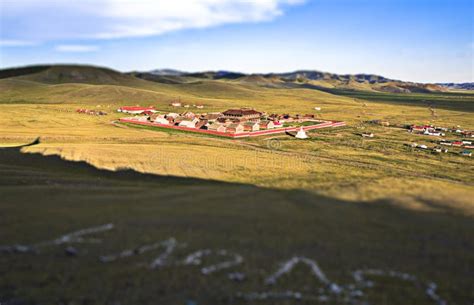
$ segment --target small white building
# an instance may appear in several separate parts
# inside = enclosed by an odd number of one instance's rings
[[[446,135],[440,132],[438,132],[431,130],[425,130],[424,135],[437,136],[443,136]]]
[[[295,137],[299,139],[307,139],[308,137],[304,129],[302,128],[304,127],[300,127],[300,128]]]
[[[144,116],[138,116],[129,118],[128,119],[139,122],[148,122],[148,117]]]
[[[244,131],[248,131],[251,132],[260,130],[260,126],[258,122],[248,121],[248,122],[243,123]]]
[[[155,117],[154,123],[165,125],[169,125],[169,123],[168,118],[167,120],[164,116],[160,116],[156,118]]]
[[[274,122],[272,121],[260,121],[259,125],[260,129],[271,129],[275,128]]]
[[[226,132],[227,128],[222,124],[218,123],[214,123],[209,125],[208,126],[208,130],[212,131],[221,132]]]
[[[178,126],[190,128],[196,128],[196,125],[199,121],[199,119],[194,119],[192,120],[184,120],[180,122]]]
[[[168,118],[172,118],[175,119],[180,115],[177,113],[169,113],[165,116]]]

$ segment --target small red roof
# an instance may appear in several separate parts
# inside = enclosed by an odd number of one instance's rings
[[[156,108],[152,106],[151,107],[147,107],[133,106],[125,106],[120,108],[121,110],[134,111],[138,111],[143,110],[141,111],[153,110]]]

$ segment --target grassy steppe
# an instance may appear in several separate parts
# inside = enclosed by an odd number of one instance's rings
[[[351,282],[350,271],[360,268],[375,268],[413,273],[423,281],[433,280],[439,284],[439,294],[451,304],[467,304],[472,301],[473,227],[474,170],[472,159],[460,156],[457,148],[441,156],[413,149],[405,145],[412,142],[433,146],[433,138],[410,134],[400,128],[365,124],[366,120],[385,119],[394,124],[425,123],[474,129],[473,105],[474,95],[466,93],[406,94],[388,94],[329,89],[324,92],[316,88],[269,88],[246,82],[205,80],[182,84],[153,83],[101,72],[93,84],[63,82],[43,71],[39,75],[0,79],[0,142],[4,147],[27,143],[40,136],[42,143],[21,149],[3,149],[0,153],[0,222],[7,229],[0,232],[1,245],[51,239],[75,230],[111,222],[117,226],[115,231],[96,235],[104,238],[104,244],[78,245],[79,257],[64,256],[64,247],[51,247],[40,254],[1,255],[0,300],[18,300],[19,304],[185,304],[188,299],[196,300],[198,304],[249,304],[233,298],[237,292],[267,290],[262,280],[277,269],[279,263],[296,255],[303,255],[317,260],[330,279],[342,284]],[[134,128],[113,123],[121,116],[113,111],[121,105],[153,105],[165,111],[174,110],[167,105],[178,96],[184,103],[205,105],[205,112],[245,106],[278,113],[314,113],[314,107],[322,107],[319,118],[347,121],[348,127],[315,131],[309,140],[302,141],[286,136],[231,140],[192,134]],[[155,254],[106,264],[99,263],[97,257],[172,237],[188,244],[173,256],[183,258],[193,250],[205,248],[224,248],[241,253],[245,258],[244,265],[235,269],[248,274],[248,281],[235,283],[226,279],[226,272],[208,276],[200,275],[197,267],[169,267],[151,272],[139,264],[149,261]],[[369,304],[433,304],[419,287],[414,288],[399,281],[382,278],[376,281],[381,285],[367,293]],[[298,268],[273,289],[280,291],[290,289],[313,293],[318,284],[304,268]],[[77,108],[108,110],[109,116],[98,117],[74,113]],[[65,160],[82,161],[104,170],[130,169],[134,172],[116,174]],[[364,139],[358,135],[362,132],[375,132],[375,139]],[[277,304],[294,304],[287,300]],[[336,304],[344,301],[331,299]]]
[[[83,163],[67,162],[54,156],[46,157],[36,154],[25,154],[14,148],[0,150],[0,159],[2,204],[0,208],[2,226],[9,229],[0,232],[2,244],[32,244],[84,228],[110,223],[116,225],[113,231],[92,235],[103,241],[97,244],[72,244],[79,251],[76,257],[68,257],[64,252],[68,244],[43,248],[39,254],[0,254],[0,298],[17,304],[185,304],[190,299],[199,304],[250,304],[236,297],[238,292],[298,290],[305,295],[318,295],[318,288],[324,287],[301,265],[292,273],[283,277],[276,286],[265,286],[264,279],[275,271],[280,263],[298,254],[316,260],[329,278],[340,285],[353,283],[351,272],[365,267],[412,273],[423,283],[433,281],[439,284],[438,294],[450,304],[468,304],[472,298],[470,270],[473,262],[472,233],[474,229],[472,218],[460,215],[442,205],[435,211],[416,211],[395,206],[388,201],[377,201],[370,205],[334,199],[301,190],[280,190],[197,179],[143,175],[132,171],[114,173],[97,170]],[[434,304],[425,295],[423,286],[416,286],[386,277],[373,277],[376,287],[366,290],[363,299],[373,304]],[[245,257],[242,265],[208,275],[200,274],[199,267],[175,265],[194,250],[207,249],[228,249]],[[151,271],[146,265],[163,252],[159,250],[109,263],[100,263],[99,257],[163,240],[172,237],[184,244],[171,255],[168,265]],[[243,282],[232,282],[225,277],[229,271],[245,272],[247,279]],[[210,256],[203,263],[210,264],[220,262],[219,257]],[[330,304],[346,304],[342,298],[331,297]],[[294,300],[282,300],[277,304],[294,304]],[[315,304],[315,301],[301,301],[300,304]],[[258,304],[276,304],[270,301]]]

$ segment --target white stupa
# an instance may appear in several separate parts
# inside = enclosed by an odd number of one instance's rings
[[[303,128],[304,127],[300,127],[300,129],[297,133],[295,137],[299,139],[307,139],[308,137],[306,133]]]

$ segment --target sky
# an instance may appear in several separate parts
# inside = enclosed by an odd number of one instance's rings
[[[345,74],[366,73],[381,75],[394,79],[419,82],[474,82],[474,9],[472,0],[84,0],[80,1],[60,0],[0,0],[0,68],[35,64],[68,63],[90,64],[109,67],[124,72],[169,68],[186,71],[228,70],[248,73],[287,72],[303,69]]]

